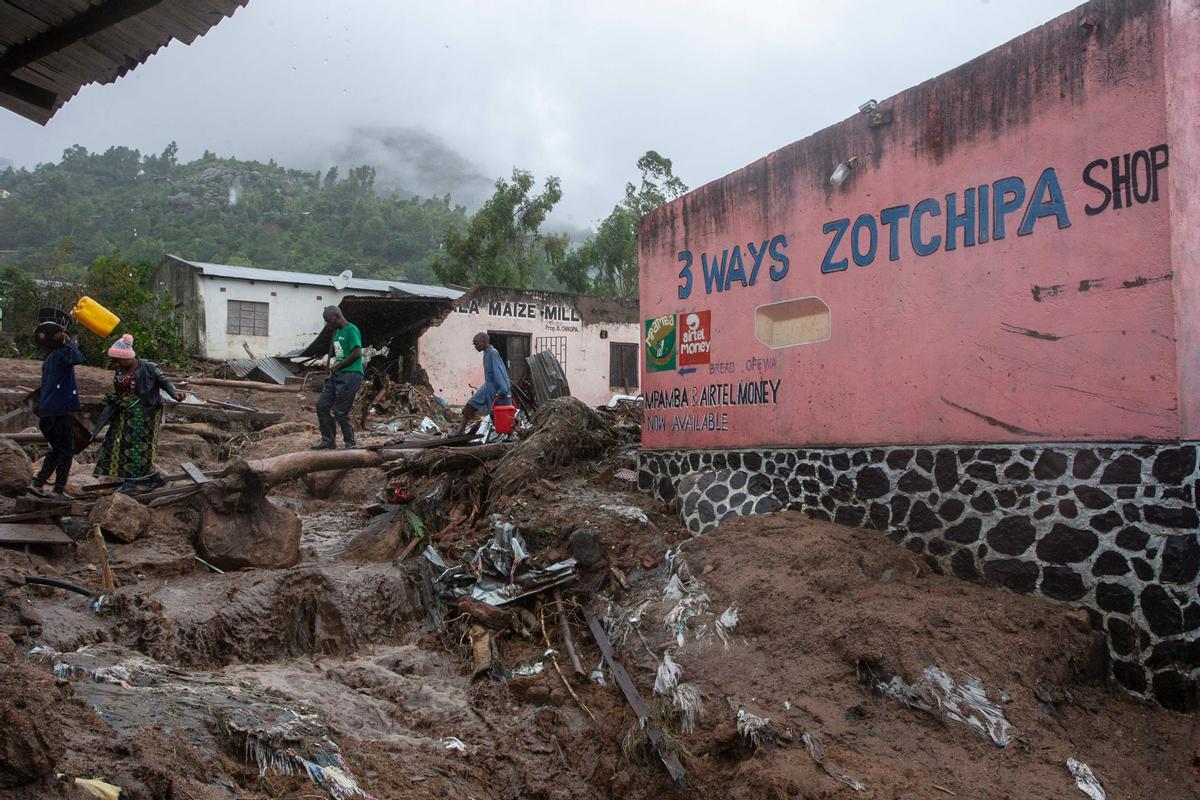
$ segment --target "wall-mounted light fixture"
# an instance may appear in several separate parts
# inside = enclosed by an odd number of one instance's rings
[[[874,128],[889,124],[893,121],[893,113],[891,109],[879,109],[877,100],[871,99],[859,106],[859,111],[868,117],[868,127]]]
[[[829,179],[830,184],[835,187],[840,187],[850,175],[851,171],[858,160],[857,157],[852,157],[839,163],[835,168]]]

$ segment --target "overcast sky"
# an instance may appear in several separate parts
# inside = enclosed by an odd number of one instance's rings
[[[65,148],[78,142],[95,151],[120,144],[155,153],[175,139],[185,160],[208,150],[308,169],[324,168],[342,157],[447,162],[443,146],[465,159],[453,168],[489,181],[518,167],[563,178],[564,196],[558,217],[563,224],[587,227],[606,214],[635,174],[634,161],[649,148],[674,160],[676,173],[694,188],[852,114],[869,97],[880,100],[975,57],[1079,4],[1076,0],[793,0],[789,2],[662,0],[583,2],[395,2],[391,0],[254,0],[190,46],[175,42],[114,85],[86,87],[43,128],[0,108],[0,155],[22,166],[58,159]],[[428,171],[408,164],[413,182],[429,181]],[[389,167],[405,175],[404,163]]]

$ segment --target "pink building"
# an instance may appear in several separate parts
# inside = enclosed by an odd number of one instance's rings
[[[678,496],[691,530],[702,533],[727,516],[789,507],[843,523],[877,528],[927,558],[933,568],[1097,609],[1109,635],[1115,677],[1128,689],[1176,708],[1196,707],[1200,625],[1196,442],[1200,437],[1200,124],[1200,6],[1186,0],[1094,1],[972,61],[710,183],[645,217],[640,238],[646,415],[639,483],[663,497]]]

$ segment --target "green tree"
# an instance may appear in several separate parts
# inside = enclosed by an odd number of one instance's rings
[[[650,149],[635,163],[641,174],[640,184],[627,183],[624,198],[601,223],[595,233],[556,265],[555,276],[570,291],[620,297],[630,297],[637,293],[639,276],[637,233],[641,218],[647,213],[686,192],[688,187],[673,174],[671,160]]]
[[[534,276],[540,273],[539,264],[556,265],[564,257],[568,240],[566,236],[542,233],[541,227],[547,216],[562,197],[561,183],[557,177],[546,177],[541,194],[534,194],[535,179],[530,172],[514,168],[510,182],[502,178],[496,181],[494,194],[470,219],[464,232],[455,225],[449,226],[442,239],[442,250],[433,261],[433,271],[442,282],[466,286],[487,285],[520,288],[530,288]]]

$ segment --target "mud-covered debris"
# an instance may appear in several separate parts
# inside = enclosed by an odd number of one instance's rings
[[[1106,800],[1106,794],[1101,784],[1088,765],[1069,757],[1066,762],[1068,770],[1075,779],[1077,788],[1092,800]]]
[[[801,737],[811,757],[830,777],[849,786],[856,791],[863,791],[867,788],[865,784],[845,774],[833,769],[829,764],[822,746],[815,734],[806,731]]]
[[[0,494],[13,496],[22,493],[30,484],[33,477],[31,461],[20,445],[4,437],[0,437]]]
[[[1004,747],[1011,741],[1010,726],[1001,708],[988,697],[978,678],[964,674],[962,683],[957,682],[936,665],[924,668],[920,679],[910,684],[904,682],[900,676],[895,676],[888,682],[878,682],[877,689],[880,693],[899,700],[906,705],[964,724],[993,741],[998,747]]]
[[[318,711],[296,705],[286,705],[273,695],[243,686],[232,686],[218,676],[185,672],[119,646],[107,643],[87,646],[70,653],[58,653],[49,648],[37,648],[29,654],[37,661],[50,664],[55,677],[72,681],[76,696],[95,707],[119,737],[130,736],[153,724],[184,739],[202,753],[214,758],[221,752],[232,754],[258,769],[259,775],[303,775],[323,789],[335,800],[370,797],[358,785],[333,738],[327,722]]]
[[[493,515],[493,536],[468,559],[467,563],[449,568],[432,547],[426,549],[425,556],[429,563],[443,571],[433,577],[434,589],[447,600],[454,600],[465,595],[492,606],[498,606],[569,583],[577,574],[575,558],[565,559],[540,568],[531,563],[527,547],[513,525]]]

